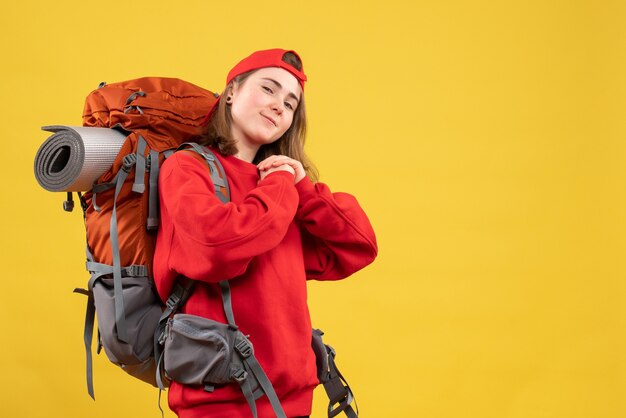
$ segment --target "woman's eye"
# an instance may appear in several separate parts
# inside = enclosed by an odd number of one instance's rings
[[[293,107],[291,103],[289,102],[285,102],[285,107],[291,110],[293,110]]]
[[[273,91],[270,87],[264,86],[262,86],[263,90],[264,90],[269,93],[273,93]]]

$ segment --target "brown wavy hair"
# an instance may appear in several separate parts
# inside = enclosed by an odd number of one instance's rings
[[[318,178],[318,172],[304,151],[306,131],[306,116],[304,96],[303,92],[295,112],[291,126],[279,139],[270,144],[261,145],[252,163],[257,164],[272,155],[285,155],[301,162],[309,178],[315,182]],[[216,148],[222,155],[233,155],[237,153],[236,141],[231,135],[232,118],[229,105],[225,101],[220,99],[217,106],[198,140],[200,144]],[[225,88],[221,96],[227,95],[234,83],[241,85],[256,69],[242,74],[234,78]],[[302,63],[296,55],[290,52],[286,52],[281,59],[297,69],[302,71]]]

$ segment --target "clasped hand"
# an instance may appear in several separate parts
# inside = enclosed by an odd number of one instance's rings
[[[297,183],[305,177],[306,173],[302,165],[299,161],[283,155],[273,155],[260,162],[257,166],[260,172],[261,181],[269,174],[275,171],[287,171],[295,175],[295,183]]]

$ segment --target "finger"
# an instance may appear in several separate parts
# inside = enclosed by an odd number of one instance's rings
[[[278,158],[279,157],[281,157],[278,155],[273,155],[268,157],[259,163],[257,166],[260,169],[267,169],[267,167],[271,166],[272,162]]]
[[[293,165],[293,161],[292,161],[288,159],[277,159],[271,163],[271,166],[276,167],[284,164]]]
[[[301,163],[299,161],[295,160],[291,160],[287,162],[286,163],[286,164],[293,168],[295,172],[298,172],[303,171],[303,167]]]
[[[277,158],[273,158],[270,160],[265,161],[260,164],[259,169],[268,169],[270,168],[279,166],[286,163],[284,160]]]
[[[267,161],[265,159],[264,161],[258,164],[257,167],[260,170],[266,170],[269,166]]]
[[[277,159],[272,162],[272,165],[276,166],[278,164],[288,164],[293,166],[298,164],[299,166],[300,162],[292,158],[285,156],[279,156]]]
[[[257,167],[260,169],[265,166],[267,162],[271,157],[271,156],[267,158],[257,164]]]

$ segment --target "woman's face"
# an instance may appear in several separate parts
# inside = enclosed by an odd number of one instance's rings
[[[299,83],[293,75],[284,69],[276,67],[268,67],[257,70],[249,76],[240,84],[234,83],[231,94],[232,100],[230,109],[232,118],[231,135],[238,142],[244,141],[251,146],[257,147],[274,142],[282,136],[290,127],[301,96],[301,88]]]

